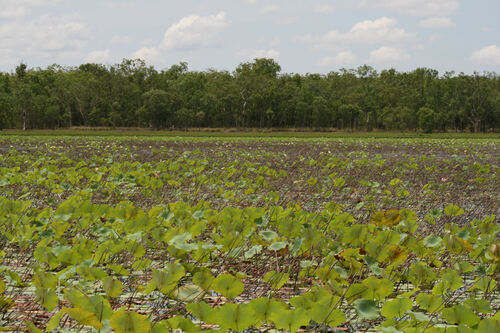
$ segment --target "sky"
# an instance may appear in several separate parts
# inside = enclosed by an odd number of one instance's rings
[[[22,61],[30,67],[45,67],[55,63],[65,66],[75,66],[87,62],[113,64],[129,59],[141,58],[158,69],[164,69],[180,62],[187,62],[190,70],[234,70],[240,63],[263,57],[275,59],[286,73],[326,73],[343,68],[355,68],[366,63],[377,70],[395,68],[400,71],[410,71],[421,66],[436,69],[441,73],[451,71],[467,73],[489,71],[500,73],[500,0],[226,0],[175,0],[153,1],[109,0],[105,1],[47,0],[0,0],[0,71],[11,71]]]

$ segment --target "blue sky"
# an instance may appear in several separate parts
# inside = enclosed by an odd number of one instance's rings
[[[51,64],[76,65],[86,62],[113,64],[124,58],[141,58],[160,69],[182,61],[188,62],[190,69],[203,70],[210,68],[233,70],[239,63],[249,61],[256,57],[271,57],[278,61],[285,72],[307,73],[325,73],[342,68],[354,68],[366,63],[378,69],[393,67],[404,72],[419,67],[429,67],[437,69],[442,73],[453,70],[457,72],[490,71],[500,72],[500,0],[339,0],[200,0],[137,1],[121,0],[98,1],[54,0],[0,0],[0,70],[10,71],[22,60],[32,67],[44,67]]]

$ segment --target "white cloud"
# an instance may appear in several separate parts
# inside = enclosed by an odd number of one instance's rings
[[[348,65],[352,64],[356,61],[356,57],[355,54],[350,51],[344,51],[340,52],[334,56],[326,56],[320,59],[317,63],[320,66],[325,66],[323,67],[329,66]]]
[[[313,11],[317,13],[324,14],[330,14],[335,12],[335,6],[332,5],[327,3],[323,3],[321,4],[317,4],[313,7]]]
[[[18,59],[11,54],[11,50],[7,49],[1,49],[0,47],[0,66],[4,68],[13,68],[23,59]]]
[[[441,34],[432,34],[429,38],[429,42],[433,43],[443,38],[444,36]]]
[[[215,15],[205,16],[193,15],[182,18],[179,22],[172,25],[169,28],[165,33],[164,38],[160,46],[163,49],[192,49],[200,47],[211,47],[218,44],[220,41],[216,34],[229,26],[229,21],[227,20],[225,12],[221,12]]]
[[[474,52],[470,58],[471,61],[475,63],[480,65],[495,66],[500,66],[500,47],[496,45],[490,45]]]
[[[297,40],[312,44],[314,48],[323,49],[338,49],[340,45],[351,44],[380,44],[411,41],[416,38],[416,34],[397,27],[397,19],[383,17],[372,21],[370,20],[363,21],[356,24],[351,28],[349,32],[344,33],[340,33],[336,30],[332,30],[322,35],[313,36],[309,35],[298,36]]]
[[[116,44],[128,44],[132,42],[133,42],[134,38],[130,36],[124,35],[114,35],[111,40],[111,43]]]
[[[375,8],[379,8],[395,12],[413,16],[422,16],[426,17],[441,16],[448,16],[453,14],[459,7],[459,0],[358,0],[359,5],[362,7]]]
[[[279,6],[275,4],[269,4],[264,6],[260,9],[260,13],[263,14],[268,14],[275,13],[279,11]]]
[[[107,8],[116,9],[120,9],[136,7],[134,6],[137,4],[132,1],[120,1],[114,0],[116,1],[106,1],[102,3],[103,6]]]
[[[110,51],[111,50],[108,49],[104,50],[96,50],[91,52],[85,57],[84,61],[88,63],[98,63],[102,64],[106,63],[110,61]]]
[[[370,63],[383,64],[391,63],[402,62],[410,58],[409,54],[401,49],[392,47],[384,46],[370,52],[369,61]]]
[[[397,19],[383,17],[373,21],[368,20],[358,23],[352,27],[346,38],[352,38],[361,43],[366,43],[395,42],[408,39],[415,37],[415,34],[407,32],[403,29],[397,27]]]
[[[158,63],[160,59],[161,55],[160,51],[155,47],[147,48],[149,47],[143,47],[133,53],[132,58],[136,59],[138,58],[144,60],[149,63]]]
[[[44,15],[40,17],[26,22],[16,21],[12,21],[0,26],[0,50],[7,50],[11,56],[16,57],[39,56],[56,60],[63,59],[70,54],[80,51],[86,44],[88,39],[88,30],[86,26],[78,15],[64,15],[60,16]]]
[[[423,28],[431,28],[429,29],[437,28],[435,29],[444,28],[451,28],[455,27],[455,24],[450,18],[446,17],[431,17],[433,18],[429,18],[419,21],[419,26]]]
[[[248,60],[252,60],[256,58],[270,58],[275,59],[279,58],[280,54],[280,52],[276,50],[272,49],[267,50],[261,49],[241,49],[237,51],[237,55]]]
[[[52,7],[60,4],[64,2],[63,0],[0,0],[0,18],[9,19],[18,19],[27,16],[31,13],[31,9],[35,7]]]
[[[4,6],[0,12],[0,17],[6,19],[17,19],[26,16],[30,13],[29,9],[25,7],[15,6],[6,6],[5,8]]]

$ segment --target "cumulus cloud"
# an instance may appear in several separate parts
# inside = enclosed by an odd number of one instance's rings
[[[367,8],[379,8],[403,14],[414,16],[432,17],[435,16],[448,16],[453,14],[459,7],[459,0],[358,0],[359,6]]]
[[[176,23],[171,25],[165,33],[162,41],[157,45],[150,46],[151,41],[147,41],[141,44],[146,45],[132,53],[132,57],[142,59],[150,63],[165,63],[166,51],[183,51],[214,47],[221,44],[221,40],[219,37],[219,33],[227,28],[230,23],[227,19],[225,12],[219,12],[218,14],[205,16],[195,15],[186,16]]]
[[[450,18],[446,17],[431,17],[433,18],[429,18],[419,21],[419,26],[423,28],[437,29],[444,28],[451,28],[455,27],[455,24]]]
[[[4,49],[0,48],[0,66],[2,67],[9,68],[13,68],[18,64],[21,59],[17,59],[17,58],[13,56],[11,50],[7,49]]]
[[[135,7],[136,3],[135,3],[132,1],[125,1],[121,0],[123,1],[105,1],[101,4],[105,7],[113,9],[122,9]]]
[[[413,40],[417,37],[415,33],[408,32],[401,28],[397,27],[397,20],[393,18],[384,17],[374,20],[368,20],[357,23],[347,33],[341,33],[335,30],[329,31],[321,35],[306,35],[298,36],[297,40],[311,44],[314,47],[320,49],[338,49],[340,45],[351,44],[377,44],[399,42],[404,42]]]
[[[444,36],[441,34],[432,34],[429,38],[429,42],[433,43],[443,38]]]
[[[132,58],[145,60],[147,62],[152,63],[156,63],[160,61],[161,55],[160,51],[155,47],[147,48],[149,47],[143,47],[133,53]]]
[[[192,15],[183,18],[177,23],[171,25],[165,33],[164,38],[160,46],[163,49],[192,49],[200,47],[210,47],[219,44],[220,40],[216,34],[229,26],[229,21],[227,20],[225,12],[219,12],[218,14],[206,16]]]
[[[280,54],[280,52],[276,50],[272,49],[267,50],[263,49],[241,49],[237,51],[237,55],[247,60],[252,60],[256,58],[270,58],[275,59],[279,58]]]
[[[60,16],[48,15],[44,15],[40,17],[27,22],[15,21],[8,22],[0,26],[0,51],[6,52],[14,57],[18,57],[39,56],[54,59],[63,59],[70,54],[79,51],[86,45],[88,38],[88,29],[81,19],[79,15],[64,15]]]
[[[61,0],[0,0],[0,18],[9,19],[18,19],[27,16],[31,13],[31,9],[37,7],[50,7],[62,4],[65,1]]]
[[[328,67],[326,66],[331,66],[348,65],[352,64],[356,61],[356,57],[355,54],[350,51],[343,51],[338,53],[334,56],[326,56],[320,59],[317,63],[319,66]]]
[[[110,51],[111,50],[108,49],[104,50],[96,50],[91,52],[85,57],[84,61],[90,63],[105,63],[109,62],[111,58],[110,55]]]
[[[471,56],[470,60],[475,63],[480,65],[493,66],[500,66],[500,47],[496,45],[490,45],[474,52]]]
[[[382,64],[402,62],[406,60],[410,57],[404,50],[397,48],[384,46],[370,52],[369,59],[370,63]]]

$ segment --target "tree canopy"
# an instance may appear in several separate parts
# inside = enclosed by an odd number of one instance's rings
[[[500,76],[495,73],[469,74],[448,72],[441,75],[434,69],[418,68],[409,72],[399,72],[394,69],[378,71],[367,65],[354,69],[343,69],[325,74],[304,74],[282,73],[280,65],[275,60],[263,58],[241,64],[232,72],[220,70],[190,71],[186,63],[176,64],[167,69],[157,70],[141,60],[124,59],[121,63],[108,66],[90,63],[74,67],[50,66],[46,68],[30,68],[22,63],[11,73],[0,73],[0,128],[24,128],[28,129],[59,128],[79,126],[146,127],[156,128],[219,127],[272,127],[289,128],[298,127],[364,130],[380,129],[387,130],[421,130],[427,132],[453,130],[488,131],[500,128]]]

